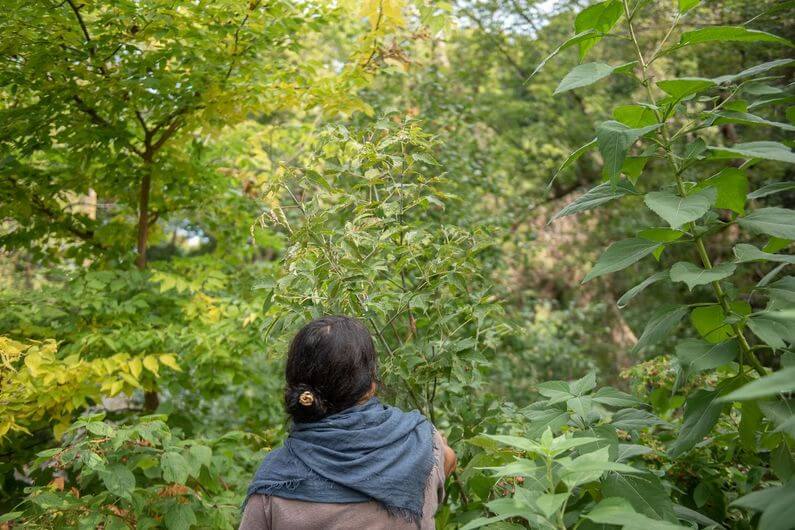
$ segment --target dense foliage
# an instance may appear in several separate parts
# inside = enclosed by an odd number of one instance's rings
[[[793,130],[792,2],[622,0],[537,2],[533,0],[313,2],[132,0],[83,2],[10,2],[0,23],[0,406],[0,528],[234,528],[250,473],[287,430],[281,404],[282,360],[286,342],[301,324],[324,313],[359,316],[373,332],[380,355],[381,393],[388,402],[422,411],[444,432],[460,457],[436,519],[438,528],[741,528],[788,529],[795,515],[795,423],[790,400],[795,388],[795,326]]]

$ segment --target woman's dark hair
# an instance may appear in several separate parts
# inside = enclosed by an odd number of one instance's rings
[[[367,393],[376,379],[377,369],[377,358],[372,338],[367,328],[356,319],[344,316],[330,316],[313,320],[302,328],[293,339],[289,348],[285,372],[286,385],[284,394],[286,410],[296,422],[314,421],[356,405]]]

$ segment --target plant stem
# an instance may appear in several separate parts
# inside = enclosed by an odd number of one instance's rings
[[[687,195],[681,175],[682,169],[679,168],[671,148],[671,140],[653,94],[647,72],[648,66],[644,58],[635,33],[627,0],[622,0],[629,32],[641,69],[641,83],[644,87],[657,119],[661,123],[660,132],[664,140],[666,157],[673,168],[678,192],[683,198]],[[731,327],[737,337],[741,350],[740,364],[747,361],[760,376],[766,375],[766,371],[756,357],[749,345],[739,324],[732,322]],[[696,230],[695,221],[688,224],[690,230],[694,235],[694,242],[703,266],[707,269],[711,269],[712,265],[701,236],[695,236]],[[725,315],[728,316],[732,311],[726,295],[718,281],[713,281],[712,286],[716,297]],[[667,35],[666,40],[677,24],[679,17],[677,17]]]

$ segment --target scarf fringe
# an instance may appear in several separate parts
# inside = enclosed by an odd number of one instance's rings
[[[246,497],[241,506],[241,511],[245,510],[246,505],[250,497],[255,494],[260,494],[270,496],[277,490],[286,489],[290,491],[294,491],[304,479],[292,479],[294,480],[266,482],[260,482],[252,484],[249,488]]]
[[[422,519],[422,514],[408,509],[407,508],[390,505],[382,504],[390,516],[403,519],[414,524],[419,525]]]
[[[275,490],[284,489],[294,491],[304,479],[294,479],[292,480],[264,483],[259,483],[254,485],[250,488],[249,495],[256,493],[267,495],[272,495]]]

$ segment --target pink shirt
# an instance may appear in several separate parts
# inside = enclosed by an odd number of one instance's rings
[[[245,509],[239,530],[341,530],[358,529],[383,530],[433,530],[435,526],[434,515],[444,496],[444,443],[439,433],[434,431],[434,464],[426,484],[422,519],[418,525],[401,518],[393,517],[376,501],[357,503],[317,503],[256,494],[249,499]]]

